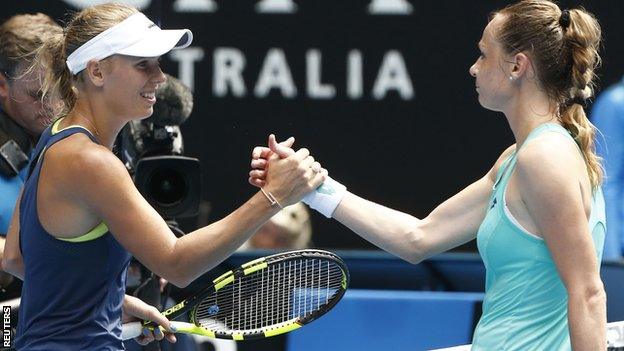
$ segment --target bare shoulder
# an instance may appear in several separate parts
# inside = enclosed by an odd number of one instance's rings
[[[523,146],[518,153],[516,167],[516,173],[520,182],[526,185],[539,185],[540,188],[559,187],[565,184],[577,187],[582,176],[581,172],[585,169],[583,161],[579,152],[575,144],[566,137],[557,133],[545,133]]]
[[[525,144],[518,153],[518,157],[514,174],[520,196],[536,226],[546,241],[552,244],[554,240],[565,237],[563,228],[573,231],[587,230],[587,220],[591,210],[591,186],[583,158],[575,144],[566,136],[556,133],[544,133],[529,143]]]
[[[125,179],[129,179],[129,175],[121,161],[108,149],[94,142],[82,133],[76,133],[56,143],[46,152],[45,159],[46,172],[56,184],[65,184],[74,189],[88,189],[92,191],[97,191],[97,185],[108,185]]]
[[[517,167],[525,169],[532,169],[539,172],[540,170],[547,171],[555,171],[564,172],[570,175],[570,172],[578,168],[579,162],[582,162],[581,156],[577,147],[570,139],[558,133],[546,133],[532,140],[521,148],[518,153],[517,162]]]

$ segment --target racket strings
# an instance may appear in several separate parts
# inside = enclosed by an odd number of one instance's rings
[[[225,305],[229,303],[238,303],[239,299],[241,295],[265,292],[269,291],[269,295],[277,285],[262,287],[262,285],[267,283],[262,281],[262,280],[254,278],[261,286],[260,289],[247,282],[239,287],[239,283],[237,279],[233,284],[236,284],[236,290],[232,289],[232,287],[227,286],[221,290],[217,296],[213,295],[205,299],[201,304],[206,304],[209,298],[213,298],[214,305]],[[340,271],[324,275],[324,285],[320,286],[309,287],[310,289],[315,288],[317,291],[314,296],[318,295],[320,290],[325,289],[329,291],[334,280],[341,280],[343,276],[342,272]],[[300,283],[294,275],[291,279],[280,277],[283,281],[280,287],[289,286],[289,289],[293,289],[293,284]],[[229,291],[230,296],[225,296],[224,291]],[[321,291],[320,294],[324,297],[327,293]],[[299,288],[303,288],[303,286],[299,286]]]
[[[240,296],[251,293],[264,291],[265,295],[268,292],[269,299],[278,283],[274,281],[272,286],[267,286],[267,280],[275,280],[270,274],[276,274],[278,273],[269,271],[270,267],[263,271],[268,271],[265,276],[264,280],[260,277],[253,277],[243,284],[240,284],[237,279],[231,286],[227,286],[221,290],[220,290],[218,295],[211,295],[215,304],[222,305],[234,302],[237,303]],[[342,272],[338,267],[338,269],[328,274],[318,273],[314,273],[317,277],[317,278],[323,274],[323,278],[326,280],[323,286],[315,286],[317,290],[324,288],[329,289],[333,283],[332,282],[337,279],[340,280],[343,276]],[[294,284],[300,284],[299,279],[300,278],[291,273],[291,279],[281,276],[280,277],[283,281],[280,287],[288,286],[292,289]],[[202,304],[206,304],[209,297],[202,302]],[[226,296],[225,291],[230,291],[227,293],[231,296]],[[285,272],[286,276],[288,276],[289,272]],[[233,288],[234,284],[236,286],[235,291]],[[259,284],[261,288],[257,288]],[[298,286],[301,288],[304,286]]]
[[[194,319],[202,326],[215,331],[229,332],[235,330],[239,331],[254,330],[282,323],[297,317],[304,317],[320,309],[331,301],[338,291],[342,290],[343,273],[341,267],[334,262],[310,258],[289,260],[270,265],[266,268],[244,276],[236,278],[234,282],[224,287],[215,294],[205,299],[197,308]]]
[[[252,298],[251,304],[247,303],[247,311],[257,311],[263,307],[262,311],[268,319],[267,324],[273,324],[277,322],[276,315],[270,313],[270,306],[282,301],[291,299],[291,294],[287,294],[282,290],[276,291],[275,286],[280,283],[278,280],[272,279],[272,275],[276,273],[283,279],[282,286],[286,286],[290,285],[292,291],[292,285],[300,282],[300,276],[293,279],[292,274],[293,265],[291,264],[290,270],[291,280],[287,279],[287,275],[279,273],[280,268],[275,269],[279,271],[274,273],[274,269],[267,270],[265,276],[264,280],[272,281],[272,285],[269,285],[265,288],[255,292],[255,295],[260,296],[262,291],[269,301],[268,305],[255,303]],[[300,310],[309,308],[306,306],[314,307],[313,299],[314,295],[308,296],[305,298],[300,293],[297,297],[298,305],[297,311],[301,314]],[[331,285],[332,279],[340,279],[341,273],[340,271],[336,277],[334,273],[327,276],[329,283],[326,287],[325,292],[325,296],[331,296],[332,289]],[[316,307],[320,307],[323,295],[321,287],[317,287],[317,292]],[[232,321],[239,316],[249,315],[249,312],[240,314],[235,314],[236,310],[232,310]],[[244,295],[238,294],[232,289],[234,303],[238,303],[237,298]],[[282,311],[285,317],[289,316],[288,309],[284,308]],[[242,291],[241,285],[235,282],[234,288],[238,287],[238,292]],[[252,315],[258,326],[258,315]],[[241,310],[245,308],[244,299],[240,306]],[[313,266],[308,263],[307,268],[309,269]],[[321,272],[319,278],[322,274],[322,267],[319,267]],[[225,302],[221,300],[221,306]],[[287,305],[291,306],[292,302]],[[256,297],[255,301],[259,300]],[[238,325],[238,323],[233,324]]]

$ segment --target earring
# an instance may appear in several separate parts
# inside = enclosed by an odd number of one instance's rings
[[[510,75],[509,78],[510,81],[513,81],[514,80],[513,76]]]

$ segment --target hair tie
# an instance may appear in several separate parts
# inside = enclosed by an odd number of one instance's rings
[[[593,94],[593,91],[590,86],[586,85],[582,88],[572,87],[570,90],[569,97],[565,104],[568,107],[574,105],[572,104],[577,104],[582,105],[585,109],[588,104],[588,99],[590,99]]]
[[[587,106],[587,99],[584,98],[579,96],[576,96],[570,100],[569,105],[578,104],[584,107],[585,109]]]
[[[575,96],[568,99],[563,103],[564,109],[567,109],[571,107],[575,104],[581,105],[583,108],[587,108],[588,104],[588,99],[585,98],[581,96]]]
[[[559,19],[559,23],[560,25],[564,30],[568,28],[570,24],[570,15],[569,10],[565,9],[567,10],[563,10]]]

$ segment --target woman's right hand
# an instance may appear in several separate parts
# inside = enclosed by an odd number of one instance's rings
[[[320,163],[316,162],[307,149],[303,148],[295,152],[294,150],[284,144],[278,144],[274,135],[272,133],[269,137],[268,144],[270,150],[263,175],[266,177],[264,183],[263,189],[271,193],[278,201],[283,206],[287,206],[298,202],[307,194],[314,190],[324,182],[327,176],[327,171],[321,167]]]
[[[177,341],[175,335],[171,333],[172,331],[170,321],[154,307],[133,296],[125,295],[124,298],[122,313],[122,322],[126,323],[134,321],[142,321],[144,320],[151,321],[165,328],[166,332],[163,334],[160,328],[156,328],[152,331],[145,327],[142,334],[138,337],[134,339],[139,345],[146,345],[155,340],[161,340],[165,337],[169,342],[174,343]]]
[[[248,180],[251,185],[261,188],[265,186],[266,182],[266,171],[269,158],[275,153],[268,147],[268,143],[267,146],[257,146],[252,150],[251,169]],[[279,144],[291,149],[295,141],[295,137],[289,137],[288,139],[282,142],[278,143]],[[284,148],[284,155],[289,156],[288,151]]]

